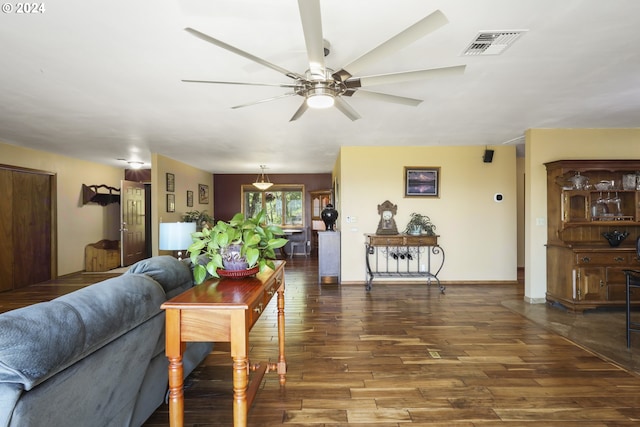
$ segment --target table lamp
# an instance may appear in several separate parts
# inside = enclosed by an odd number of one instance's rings
[[[160,223],[159,245],[159,249],[162,250],[178,251],[178,259],[182,260],[182,251],[188,248],[193,242],[191,235],[192,233],[196,232],[196,222],[179,222],[177,223]]]

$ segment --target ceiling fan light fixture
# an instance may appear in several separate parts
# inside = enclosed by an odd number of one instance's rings
[[[306,94],[306,102],[308,107],[316,109],[320,109],[329,108],[333,106],[335,101],[335,93],[329,88],[322,86],[316,86],[308,90]]]
[[[266,190],[272,186],[274,184],[270,182],[268,176],[265,176],[264,169],[267,167],[264,165],[260,165],[261,171],[262,171],[260,175],[256,178],[256,180],[253,184],[255,187],[263,191]]]

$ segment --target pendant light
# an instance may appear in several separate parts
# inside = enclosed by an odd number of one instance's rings
[[[272,186],[274,184],[269,181],[268,176],[265,177],[265,175],[264,171],[266,167],[265,165],[260,165],[261,170],[261,174],[256,178],[256,182],[253,183],[254,186],[263,191],[266,190]]]

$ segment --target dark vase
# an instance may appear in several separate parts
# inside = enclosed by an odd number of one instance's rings
[[[332,204],[327,204],[325,208],[321,211],[321,217],[325,225],[326,231],[335,231],[334,228],[335,223],[338,217],[338,211],[334,208]]]

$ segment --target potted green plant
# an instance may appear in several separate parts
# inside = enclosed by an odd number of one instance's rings
[[[433,224],[428,216],[417,213],[410,213],[410,219],[408,223],[404,232],[411,235],[419,235],[423,233],[431,236],[435,235],[435,231],[436,226]]]
[[[220,277],[218,269],[230,270],[235,269],[251,269],[257,266],[260,272],[268,267],[274,269],[275,250],[282,247],[287,243],[287,239],[280,237],[284,234],[280,226],[264,224],[265,212],[264,210],[254,217],[247,218],[241,213],[236,213],[229,222],[219,221],[212,227],[205,227],[200,231],[192,234],[194,242],[188,249],[191,261],[194,265],[194,281],[199,284],[203,282],[208,273],[215,277]],[[202,253],[209,259],[206,265],[199,264],[198,259]]]
[[[182,217],[184,222],[196,222],[198,231],[205,225],[212,227],[215,222],[213,217],[208,214],[206,210],[202,211],[195,210],[191,211],[185,213]]]

